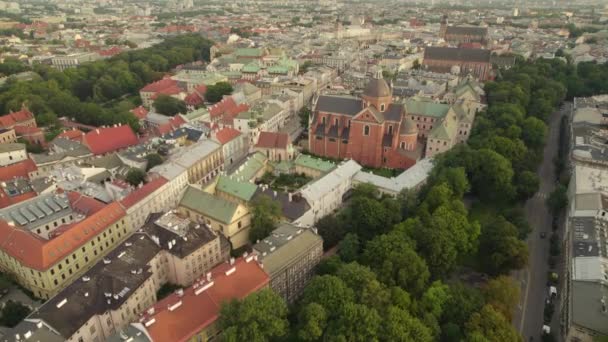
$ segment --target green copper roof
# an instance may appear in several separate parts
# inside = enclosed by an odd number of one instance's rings
[[[238,206],[237,204],[231,202],[210,194],[192,186],[189,186],[180,201],[179,206],[184,207],[223,223],[230,224]]]
[[[441,124],[435,127],[429,134],[429,139],[437,139],[451,141],[455,135],[457,130],[457,123],[455,119],[454,119],[452,115],[448,115]]]
[[[312,157],[308,155],[301,154],[296,158],[295,163],[296,165],[320,171],[320,172],[325,173],[330,171],[336,167],[334,163],[320,159]]]
[[[267,71],[271,74],[286,74],[290,71],[289,70],[287,67],[279,65],[275,65],[275,66],[268,67]]]
[[[256,152],[247,159],[234,173],[230,175],[234,178],[243,181],[248,181],[254,178],[257,173],[264,167],[267,159],[265,155],[260,152]]]
[[[421,115],[431,117],[441,118],[445,116],[448,111],[450,107],[449,105],[427,101],[419,100],[406,100],[405,103],[406,110],[408,114],[413,115]]]
[[[244,201],[250,201],[257,189],[257,186],[251,183],[239,181],[227,176],[220,176],[217,183],[216,187],[216,191],[220,191],[226,193],[230,195],[238,198]]]
[[[249,63],[243,67],[242,72],[255,73],[259,72],[260,68],[260,66],[256,63]]]
[[[239,57],[260,57],[263,55],[263,51],[261,49],[257,48],[240,48],[235,51],[235,55]]]
[[[280,161],[282,162],[273,163],[274,170],[283,173],[289,173],[289,171],[293,168],[294,164],[292,161]]]

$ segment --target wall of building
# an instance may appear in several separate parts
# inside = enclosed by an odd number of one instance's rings
[[[26,152],[25,147],[21,150],[10,151],[6,152],[0,153],[0,166],[4,166],[16,163],[28,159],[27,154]]]

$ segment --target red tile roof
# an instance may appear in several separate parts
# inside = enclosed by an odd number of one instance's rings
[[[128,125],[121,125],[121,126],[101,128],[98,128],[86,134],[83,141],[86,146],[96,155],[104,154],[126,148],[137,144],[138,140],[136,136]]]
[[[71,130],[67,130],[57,135],[57,138],[63,138],[76,141],[82,142],[83,139],[85,134],[80,130],[75,128]]]
[[[122,49],[116,46],[114,46],[110,48],[109,49],[97,51],[99,55],[109,57],[114,56],[121,53],[122,51]]]
[[[180,342],[187,341],[199,332],[215,322],[218,318],[222,303],[234,299],[241,299],[268,286],[269,277],[251,255],[248,259],[238,258],[233,265],[225,263],[213,268],[211,282],[197,281],[193,286],[183,290],[183,296],[175,293],[155,304],[153,314],[146,314],[141,319],[153,341],[165,341]]]
[[[143,87],[140,91],[143,92],[153,92],[155,93],[167,88],[174,86],[177,86],[177,81],[174,80],[168,77],[166,77],[160,80],[149,84]]]
[[[237,105],[233,98],[230,96],[225,97],[219,102],[209,108],[210,116],[212,120],[217,119],[221,119],[224,123],[228,124],[232,124],[232,120],[240,113],[249,110],[249,106],[244,103]]]
[[[216,139],[223,145],[241,135],[241,132],[233,128],[229,127],[225,127],[217,132],[216,135]]]
[[[260,132],[257,144],[254,146],[260,148],[267,148],[286,149],[289,143],[289,136],[287,133],[269,132]]]
[[[6,181],[11,180],[15,178],[29,178],[28,175],[29,173],[37,170],[35,163],[30,159],[26,159],[26,160],[6,166],[0,168],[0,181]]]
[[[194,93],[191,93],[185,97],[184,102],[188,105],[193,105],[193,106],[202,104],[204,101],[202,97],[196,92],[192,92]]]
[[[41,129],[37,127],[28,126],[20,125],[15,125],[14,128],[16,134],[20,136],[26,136],[43,135],[43,133]]]
[[[2,188],[0,188],[0,208],[4,208],[17,203],[33,198],[37,196],[36,192],[32,191],[15,196],[12,197],[8,196]]]
[[[11,226],[6,221],[0,220],[0,247],[5,252],[19,261],[26,266],[38,270],[46,270],[70,254],[75,250],[102,232],[110,225],[124,217],[125,213],[118,203],[111,203],[99,211],[72,226],[60,235],[50,240],[45,240],[30,232],[22,229]]]
[[[30,120],[34,118],[34,115],[27,108],[23,108],[19,111],[0,116],[0,127],[5,128],[9,128],[13,126]]]
[[[76,211],[85,215],[91,215],[103,209],[106,205],[106,204],[91,197],[83,195],[77,192],[71,191],[66,193],[72,209]]]
[[[142,105],[131,110],[131,114],[132,113],[140,120],[146,119],[145,118],[148,113],[148,110],[144,107]]]
[[[167,123],[160,125],[156,128],[156,130],[159,135],[163,135],[171,132],[177,129],[186,123],[185,119],[180,115],[176,115],[170,119]]]
[[[140,188],[133,191],[121,200],[120,203],[125,209],[129,208],[136,204],[148,196],[168,182],[164,177],[159,177],[152,180]]]

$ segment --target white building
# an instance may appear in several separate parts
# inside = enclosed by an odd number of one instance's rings
[[[25,144],[17,143],[6,143],[4,144],[0,144],[0,166],[5,166],[19,162],[28,159]]]

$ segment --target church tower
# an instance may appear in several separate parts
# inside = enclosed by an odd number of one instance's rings
[[[445,36],[448,24],[448,16],[446,15],[444,15],[441,20],[440,24],[439,37],[445,39]]]

